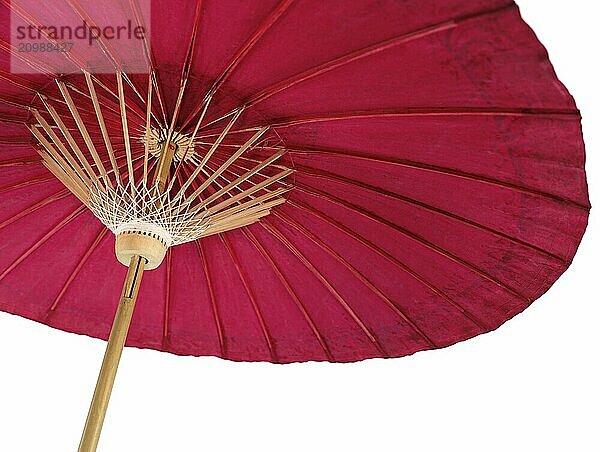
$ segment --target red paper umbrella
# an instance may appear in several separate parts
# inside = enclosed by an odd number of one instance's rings
[[[0,308],[62,330],[108,339],[126,269],[118,261],[130,266],[80,451],[95,449],[123,343],[186,355],[212,355],[232,360],[286,362],[316,360],[343,362],[375,357],[395,357],[450,345],[496,328],[545,292],[570,264],[585,229],[589,211],[579,113],[571,96],[556,78],[545,51],[512,3],[505,0],[370,1],[264,0],[153,1],[149,16],[137,0],[97,2],[68,0],[32,7],[19,0],[3,7],[0,85]],[[85,23],[72,39],[42,25],[49,23]],[[120,25],[126,18],[126,38],[116,43],[103,24]],[[138,289],[139,301],[127,333]],[[27,42],[21,50],[18,25]],[[13,36],[6,18],[10,12]]]

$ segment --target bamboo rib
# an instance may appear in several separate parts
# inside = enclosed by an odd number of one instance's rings
[[[207,212],[210,214],[217,212],[221,210],[225,207],[256,192],[273,184],[280,181],[284,178],[293,173],[293,169],[288,169],[278,173],[259,183],[239,194],[232,197],[227,200],[220,203],[208,209]],[[201,203],[191,211],[195,212],[204,207]]]
[[[47,102],[46,99],[42,98],[45,105],[52,118],[76,156],[83,168],[88,174],[89,178],[93,180],[97,179],[97,174],[93,170],[76,142],[54,107]]]
[[[273,191],[269,191],[261,196],[254,198],[251,193],[248,197],[251,199],[242,203],[238,198],[234,201],[238,205],[220,213],[208,215],[206,210],[198,212],[195,217],[203,224],[208,226],[202,237],[217,233],[224,232],[228,230],[247,225],[259,220],[263,216],[269,213],[271,208],[286,201],[282,196],[292,188],[290,187],[283,187]],[[233,218],[228,222],[226,217],[233,217],[237,212],[241,212]],[[221,190],[224,186],[215,181],[215,183]],[[242,188],[236,187],[241,192],[245,192]],[[241,217],[245,217],[243,222]],[[264,215],[261,212],[266,211]],[[242,196],[241,200],[245,199]],[[229,194],[233,197],[235,195]],[[254,209],[250,210],[253,206]]]
[[[238,187],[243,182],[249,181],[250,177],[257,173],[263,169],[282,156],[284,152],[278,152],[265,160],[250,170],[243,174],[223,188],[215,193],[204,200],[204,204],[207,205],[217,198],[233,189]]]
[[[267,203],[257,205],[254,207],[247,209],[236,214],[225,217],[221,220],[211,224],[210,227],[217,228],[226,227],[226,230],[232,229],[240,224],[244,224],[248,222],[254,222],[270,213],[270,209],[286,201],[280,198]]]
[[[195,139],[203,120],[205,116],[212,99],[212,95],[209,95],[205,98],[204,103],[204,107],[201,114],[191,135],[191,140],[193,143]]]
[[[102,177],[105,181],[107,185],[111,185],[110,181],[107,174],[106,169],[101,161],[95,146],[83,121],[79,113],[67,88],[63,82],[57,79],[57,83],[62,94],[79,130]]]
[[[117,75],[117,80],[119,101],[123,131],[125,150],[127,158],[129,181],[131,185],[132,197],[135,192],[135,183],[132,164],[130,136],[126,112],[126,106],[123,85],[122,73],[118,72]]]
[[[34,115],[43,129],[57,148],[61,151],[62,155],[68,162],[71,167],[84,184],[90,185],[91,181],[58,137],[47,122],[44,119],[36,110],[32,110]],[[44,147],[48,149],[48,143],[43,136],[35,127],[31,127],[32,132]]]
[[[277,21],[292,4],[293,0],[282,0],[278,6],[269,14],[244,44],[231,59],[228,64],[215,81],[213,85],[209,90],[210,95],[213,95],[223,84],[232,72],[239,64],[244,57],[249,53],[251,49]],[[200,104],[195,108],[184,122],[182,127],[187,126],[202,107]]]
[[[120,179],[120,174],[115,155],[102,112],[97,94],[90,74],[86,70],[85,74],[86,82],[98,121],[105,144],[115,176],[117,183]]]
[[[146,110],[146,125],[144,149],[144,162],[143,179],[143,183],[146,184],[148,177],[148,170],[149,148],[149,142],[151,123],[152,101],[152,75],[149,73],[148,90]]]
[[[208,186],[240,156],[250,148],[269,128],[265,127],[260,130],[243,145],[224,163],[215,171],[211,175],[208,179],[201,184],[191,195],[186,198],[186,203],[191,204],[191,202],[203,192]]]
[[[208,96],[205,101],[205,106],[192,133],[190,137],[190,143],[194,143],[195,138],[204,118],[210,104],[212,97]],[[186,155],[189,150],[189,147],[181,158],[177,166],[172,179],[167,190],[169,191],[173,188],[176,177],[180,172],[182,166],[184,162]]]
[[[213,154],[216,150],[229,131],[233,126],[243,111],[243,109],[239,109],[237,113],[233,117],[229,123],[221,133],[213,145],[207,153],[201,162],[193,172],[190,176],[187,182],[183,185],[178,193],[174,199],[178,199],[185,195],[185,192],[194,179],[198,176],[203,167]]]
[[[267,205],[273,199],[284,199],[280,197],[292,189],[290,188],[280,188],[273,191],[268,192],[265,194],[247,201],[229,209],[222,211],[211,216],[212,220],[218,221],[222,219],[235,214],[240,211],[254,207],[257,204],[262,204]]]
[[[75,195],[84,205],[88,205],[89,200],[87,198],[85,193],[81,189],[76,186],[63,169],[52,160],[44,155],[42,155],[44,166]]]
[[[54,122],[69,145],[82,167],[77,166],[77,168],[83,168],[82,175],[84,170],[87,174],[88,180],[96,180],[97,176],[96,174],[76,143],[68,129],[54,108],[44,100],[47,109]],[[57,146],[64,150],[65,153],[69,153],[58,136],[52,130],[47,122],[40,122]]]
[[[47,152],[38,151],[44,161],[44,165],[63,182],[63,184],[79,198],[84,204],[88,205],[88,198],[86,194],[86,187],[81,182],[78,176],[68,164],[53,147],[42,135],[39,131],[34,128],[30,128],[35,137],[36,136],[46,151]]]
[[[223,200],[220,204],[215,204],[211,209],[207,209],[207,205],[198,205],[202,209],[198,215],[210,215],[211,218],[215,219],[238,212],[239,211],[251,207],[256,204],[261,202],[265,202],[273,198],[282,196],[293,188],[285,184],[281,181],[287,175],[281,174],[282,179],[275,180],[265,180],[263,184],[254,190],[244,189],[237,187],[233,187],[240,192],[236,195],[227,191],[227,193],[230,197],[225,205]],[[274,183],[279,183],[285,185],[275,190],[265,190],[265,187]],[[215,213],[232,204],[237,204],[237,206],[230,208],[219,213]],[[261,191],[264,190],[267,192],[257,197],[253,196],[256,191]],[[255,187],[258,185],[256,181],[245,181]],[[215,182],[218,187],[222,189],[222,185]],[[258,173],[266,179],[270,177]],[[235,172],[231,174],[237,175]]]

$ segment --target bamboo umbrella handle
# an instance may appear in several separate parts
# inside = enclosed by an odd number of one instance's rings
[[[145,265],[146,261],[143,257],[135,255],[131,259],[119,304],[112,327],[103,361],[86,422],[79,447],[79,452],[95,452],[96,450],[118,366],[129,328]]]

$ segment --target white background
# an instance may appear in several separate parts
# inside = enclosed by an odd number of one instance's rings
[[[600,371],[600,324],[598,256],[600,237],[598,217],[593,210],[588,231],[571,268],[541,300],[496,331],[446,349],[395,360],[374,360],[353,364],[296,364],[283,366],[257,363],[232,363],[213,358],[180,357],[154,351],[125,349],[99,451],[349,451],[555,451],[600,451]],[[105,344],[101,341],[62,332],[0,312],[0,450],[10,452],[27,451],[76,451]],[[587,166],[592,204],[599,203],[600,85],[598,6],[590,0],[519,0],[522,14],[548,49],[557,72],[576,99],[583,116],[588,158]]]

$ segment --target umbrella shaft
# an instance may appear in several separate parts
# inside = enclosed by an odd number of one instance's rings
[[[157,169],[155,175],[155,179],[154,181],[158,186],[160,192],[163,193],[166,187],[166,183],[168,178],[169,173],[177,147],[174,143],[163,143]]]
[[[127,335],[145,266],[145,259],[139,256],[133,256],[131,259],[119,304],[112,327],[105,354],[89,411],[79,447],[79,452],[92,452],[96,451],[97,446],[120,359]]]

